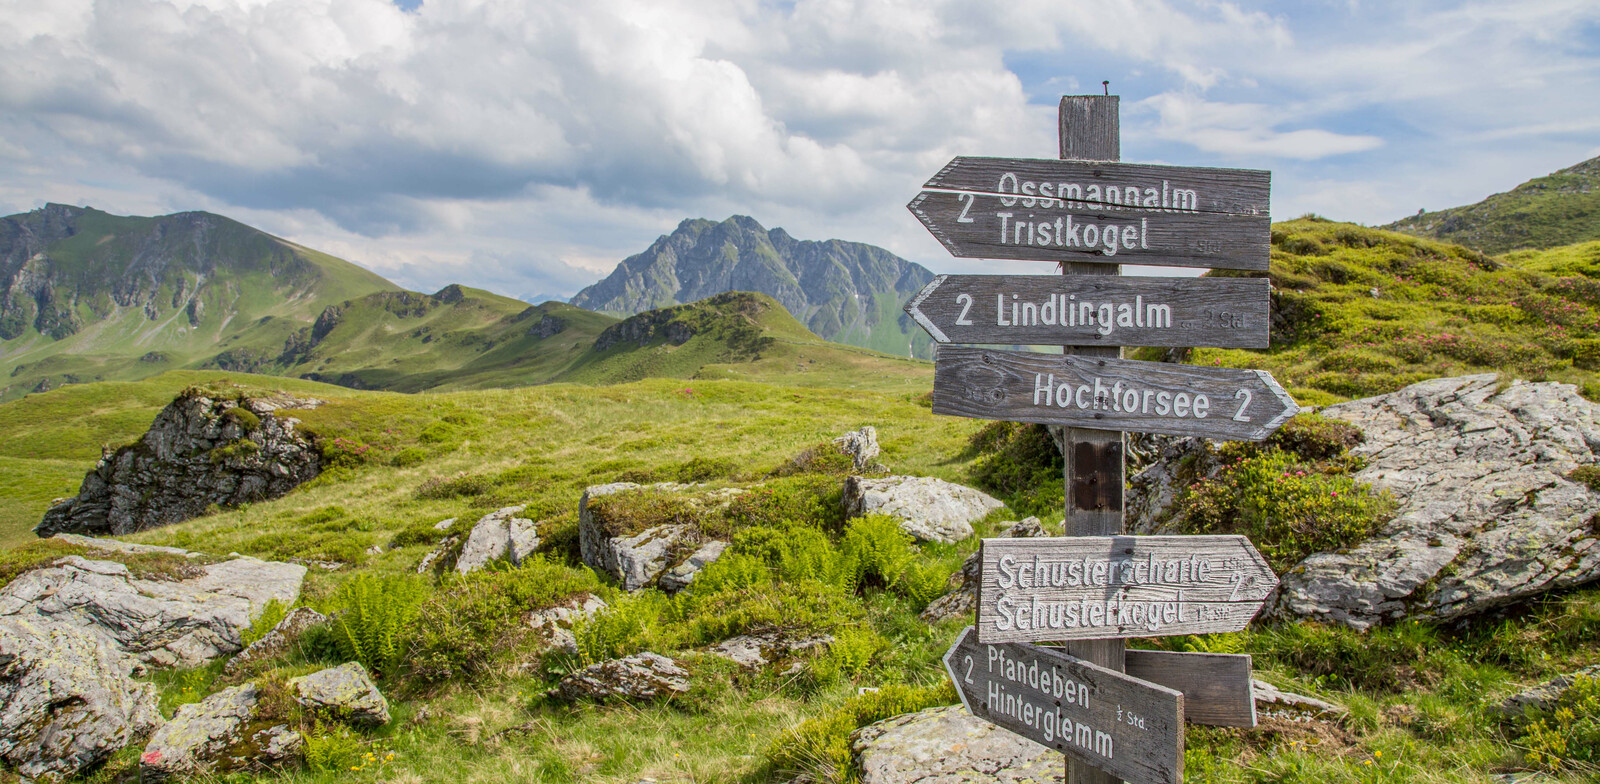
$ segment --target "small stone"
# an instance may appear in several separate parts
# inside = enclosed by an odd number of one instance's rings
[[[579,620],[588,617],[609,606],[604,600],[590,593],[583,593],[549,608],[531,612],[527,619],[527,625],[544,638],[550,648],[572,655],[580,653],[571,627]]]
[[[966,713],[962,706],[947,706],[896,716],[857,730],[851,737],[851,748],[860,769],[862,784],[909,784],[943,782],[993,782],[997,784],[1043,784],[1063,781],[1065,770],[1060,753]]]
[[[1252,691],[1257,708],[1266,715],[1293,714],[1316,716],[1324,714],[1339,714],[1345,712],[1343,708],[1328,702],[1295,693],[1283,691],[1270,684],[1258,679],[1252,679]]]
[[[292,610],[266,634],[229,660],[224,669],[224,674],[233,675],[251,662],[275,658],[284,655],[306,630],[328,623],[329,619],[322,614],[308,607],[300,607]]]
[[[837,446],[842,453],[852,458],[853,470],[859,473],[885,470],[876,464],[875,459],[880,453],[880,449],[875,428],[871,426],[864,426],[858,430],[833,439],[833,444]]]
[[[443,520],[433,525],[434,530],[443,532],[447,530],[456,523],[457,518],[452,517]]]
[[[686,588],[703,569],[718,560],[729,545],[728,542],[713,540],[704,544],[681,563],[661,575],[658,582],[662,589],[670,593],[676,593]]]
[[[639,700],[651,700],[685,693],[689,690],[688,675],[673,659],[650,652],[644,652],[626,658],[601,662],[564,677],[551,694],[567,701],[588,700],[603,701],[608,699]]]
[[[1551,708],[1562,699],[1579,677],[1600,679],[1600,664],[1595,664],[1557,677],[1540,684],[1507,697],[1499,707],[1499,712],[1509,718],[1520,717],[1528,709],[1543,710]]]
[[[457,573],[464,574],[481,569],[490,562],[509,557],[513,563],[519,564],[524,556],[532,553],[539,543],[534,521],[515,517],[525,506],[514,506],[503,508],[484,516],[475,524],[458,556],[455,567]]]
[[[728,639],[711,647],[710,652],[750,669],[762,667],[773,661],[791,656],[818,647],[832,644],[834,637],[827,635],[813,635],[794,640],[785,639],[779,632],[769,632],[755,635],[742,635]]]
[[[371,726],[381,726],[389,721],[390,715],[387,701],[359,662],[349,662],[337,667],[325,669],[309,675],[292,679],[287,683],[297,704],[320,711],[347,723]]]
[[[222,690],[200,702],[180,706],[173,718],[152,735],[141,757],[140,775],[142,782],[152,784],[176,777],[203,774],[211,771],[214,763],[225,756],[229,750],[245,740],[245,727],[250,722],[258,699],[258,689],[252,682]]]

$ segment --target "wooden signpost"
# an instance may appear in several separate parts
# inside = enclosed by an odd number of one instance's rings
[[[1104,161],[1063,161],[958,157],[927,182],[907,208],[957,257],[1067,261],[1104,259],[1137,264],[1267,270],[1270,254],[1268,204],[1270,174],[1264,171],[1123,164]]]
[[[978,591],[977,638],[983,643],[1207,634],[1243,630],[1279,582],[1270,567],[1244,536],[1118,536],[1114,537],[1002,538],[984,540],[981,551],[981,580]]]
[[[957,257],[1059,261],[1063,276],[940,276],[908,303],[905,310],[940,343],[1062,344],[1062,355],[941,344],[935,359],[934,413],[1065,426],[1061,437],[1066,489],[1065,538],[983,540],[977,624],[963,632],[944,660],[969,712],[1067,754],[1067,784],[1176,784],[1182,780],[1183,721],[1245,728],[1256,725],[1248,656],[1125,650],[1123,638],[1242,630],[1278,583],[1272,570],[1243,536],[1123,536],[1124,431],[1263,440],[1300,409],[1266,372],[1122,360],[1119,345],[1265,347],[1268,340],[1268,282],[1258,279],[1119,279],[1119,263],[1257,270],[1269,268],[1269,172],[1120,164],[1118,96],[1064,96],[1060,109],[1061,161],[958,157],[927,182],[908,208]],[[1028,642],[1057,641],[1059,651]]]
[[[1262,440],[1300,410],[1289,395],[1263,370],[1216,368],[957,346],[940,346],[936,359],[933,399],[933,413],[980,418],[1238,440]]]
[[[1244,278],[1155,278],[965,275],[940,275],[927,285],[906,307],[906,312],[939,343],[1147,346],[1199,346],[1233,348],[1267,348],[1269,280]]]
[[[1177,784],[1182,781],[1184,697],[1181,692],[1108,669],[1051,649],[1023,643],[982,644],[969,626],[948,652],[943,662],[969,713],[1136,784]]]

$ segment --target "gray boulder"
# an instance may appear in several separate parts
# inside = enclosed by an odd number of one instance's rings
[[[387,701],[360,662],[349,662],[338,666],[287,681],[287,685],[297,703],[353,725],[380,726],[391,720]]]
[[[551,648],[572,655],[578,655],[577,641],[572,629],[578,620],[587,618],[609,606],[604,600],[590,593],[583,593],[551,607],[529,613],[525,623]]]
[[[1549,709],[1561,700],[1579,677],[1594,679],[1600,679],[1600,664],[1595,664],[1557,677],[1535,686],[1512,695],[1504,700],[1498,709],[1501,714],[1508,718],[1520,717],[1528,709],[1542,710]]]
[[[951,581],[956,584],[956,589],[936,599],[919,616],[928,623],[937,623],[951,618],[975,615],[977,603],[977,590],[980,580],[980,561],[978,552],[973,552],[964,562],[959,571],[952,575]],[[1015,538],[1048,536],[1038,517],[1028,517],[1009,526],[1000,536]]]
[[[689,690],[688,672],[683,669],[672,659],[649,651],[624,658],[597,663],[564,677],[553,691],[552,695],[568,701],[587,700],[601,701],[615,699],[648,701],[685,693]]]
[[[862,473],[885,470],[876,463],[875,458],[881,453],[875,428],[871,426],[864,426],[858,430],[833,439],[832,443],[844,454],[852,458],[854,472]]]
[[[831,635],[809,635],[791,639],[778,632],[767,632],[758,634],[736,636],[712,646],[709,650],[712,654],[728,659],[746,668],[755,669],[785,658],[791,657],[809,650],[830,645],[835,641]]]
[[[1405,617],[1448,620],[1507,605],[1550,590],[1580,585],[1600,578],[1600,526],[1595,523],[1600,493],[1567,477],[1575,468],[1600,463],[1600,406],[1582,398],[1571,384],[1514,382],[1502,387],[1493,375],[1425,381],[1390,394],[1329,406],[1321,414],[1359,426],[1366,440],[1351,451],[1367,461],[1355,478],[1392,494],[1400,503],[1396,517],[1374,537],[1346,551],[1312,555],[1283,576],[1274,614],[1342,623],[1359,629]]]
[[[844,502],[850,515],[883,514],[899,518],[902,522],[902,529],[920,541],[952,543],[968,538],[973,534],[972,524],[1002,506],[1002,502],[980,491],[935,478],[900,476],[875,477],[851,476],[846,481]]]
[[[647,489],[680,495],[688,508],[709,512],[726,505],[747,491],[735,488],[707,492],[697,491],[693,485],[661,483],[646,488],[631,482],[587,487],[580,501],[579,518],[579,536],[582,558],[587,565],[616,579],[626,591],[638,590],[654,583],[675,566],[698,556],[701,566],[692,564],[670,581],[670,585],[685,586],[700,569],[720,555],[720,549],[705,541],[694,522],[658,525],[634,532],[621,533],[610,529],[597,512],[595,500],[605,496]]]
[[[326,616],[308,607],[300,607],[292,610],[267,633],[230,659],[224,667],[224,673],[231,676],[253,662],[273,659],[284,655],[303,633],[313,627],[325,625],[329,620]]]
[[[713,540],[705,543],[687,558],[660,576],[658,584],[664,591],[675,593],[685,589],[703,569],[718,560],[729,545],[728,542]]]
[[[50,508],[34,532],[42,537],[64,532],[119,535],[199,517],[211,505],[233,506],[279,497],[320,473],[321,452],[295,429],[299,421],[283,412],[317,407],[321,401],[283,395],[243,399],[213,398],[198,390],[188,390],[161,411],[140,441],[105,455],[85,477],[78,495]]]
[[[969,784],[973,782],[995,782],[999,784],[1042,784],[1063,781],[1066,769],[1060,753],[975,717],[959,705],[934,708],[890,718],[857,730],[851,737],[851,748],[861,772],[861,784]]]
[[[47,623],[29,614],[0,617],[0,760],[26,779],[55,782],[102,761],[121,748],[147,735],[160,724],[155,686],[137,682],[129,676],[137,663],[89,632],[75,627]]]
[[[255,684],[247,683],[217,692],[200,702],[180,706],[173,718],[152,735],[140,759],[141,782],[151,783],[282,763],[298,755],[303,748],[304,739],[283,724],[256,720],[259,692]]]
[[[495,560],[508,559],[514,564],[519,565],[538,547],[537,525],[533,520],[516,516],[526,507],[513,506],[500,509],[481,518],[473,527],[457,558],[455,568],[457,573],[464,574],[480,569]]]
[[[1299,721],[1335,714],[1341,714],[1346,711],[1341,707],[1325,701],[1291,692],[1286,692],[1260,679],[1252,679],[1252,693],[1259,716],[1265,718],[1282,718],[1290,720]]]
[[[0,590],[0,617],[24,619],[43,627],[72,627],[91,633],[115,649],[156,667],[197,666],[217,657],[242,649],[242,632],[272,599],[288,605],[297,600],[306,567],[245,557],[197,567],[201,576],[177,581],[137,579],[123,563],[66,556],[52,566],[26,572]]]

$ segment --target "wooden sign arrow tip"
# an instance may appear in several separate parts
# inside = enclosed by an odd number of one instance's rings
[[[949,343],[950,339],[927,315],[920,310],[920,305],[948,279],[949,275],[941,275],[936,277],[915,296],[904,308],[905,312],[927,331],[934,340],[940,343]]]

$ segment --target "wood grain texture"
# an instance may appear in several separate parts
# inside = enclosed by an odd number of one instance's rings
[[[933,413],[987,419],[1092,427],[1099,429],[1258,441],[1267,437],[1300,409],[1268,373],[1258,370],[1208,367],[943,345],[936,352]]]
[[[906,206],[954,257],[1140,264],[1266,271],[1270,260],[1270,217],[1214,213],[1150,213],[1108,210],[1094,205],[1078,209],[1033,209],[1002,206],[1001,196],[923,190]],[[1107,233],[1114,232],[1116,241],[1108,244]]]
[[[1065,526],[1067,535],[1112,535],[1123,533],[1125,442],[1122,432],[1068,427],[1062,433],[1065,489]],[[1063,96],[1058,113],[1061,159],[1119,160],[1120,156],[1120,99],[1116,96]],[[1064,652],[1117,672],[1123,671],[1123,640],[1092,640],[1064,643]],[[1066,784],[1117,784],[1118,778],[1093,766],[1068,758],[1066,766]],[[1059,264],[1063,276],[1119,276],[1121,268],[1119,264],[1063,261]],[[1063,353],[1114,359],[1121,358],[1121,349],[1112,345],[1064,346]]]
[[[1192,724],[1248,728],[1256,727],[1257,721],[1252,682],[1252,661],[1249,655],[1136,650],[1127,650],[1126,655],[1126,672],[1131,676],[1171,688],[1184,693],[1185,721]]]
[[[1039,209],[1091,209],[1098,205],[1114,212],[1141,214],[1167,214],[1178,211],[1257,216],[1269,216],[1271,172],[1262,170],[1170,166],[1097,161],[1001,158],[958,156],[926,182],[923,189],[967,192],[1005,197],[1004,208]],[[1116,189],[1115,195],[1106,192],[1106,185]],[[1124,196],[1130,186],[1135,193]]]
[[[982,543],[976,631],[981,642],[1030,642],[1198,634],[1239,631],[1249,623],[1279,582],[1270,567],[1244,536],[1079,536],[1057,538],[987,539]]]
[[[969,713],[1063,753],[1070,758],[1137,784],[1177,784],[1182,781],[1184,752],[1184,697],[1179,691],[1144,681],[1051,649],[1025,644],[986,645],[978,643],[972,627],[967,628],[945,655],[944,664]]]
[[[905,305],[905,311],[939,343],[1036,345],[1197,346],[1236,348],[1266,348],[1269,340],[1269,280],[1262,278],[1138,278],[1038,275],[940,275]]]

